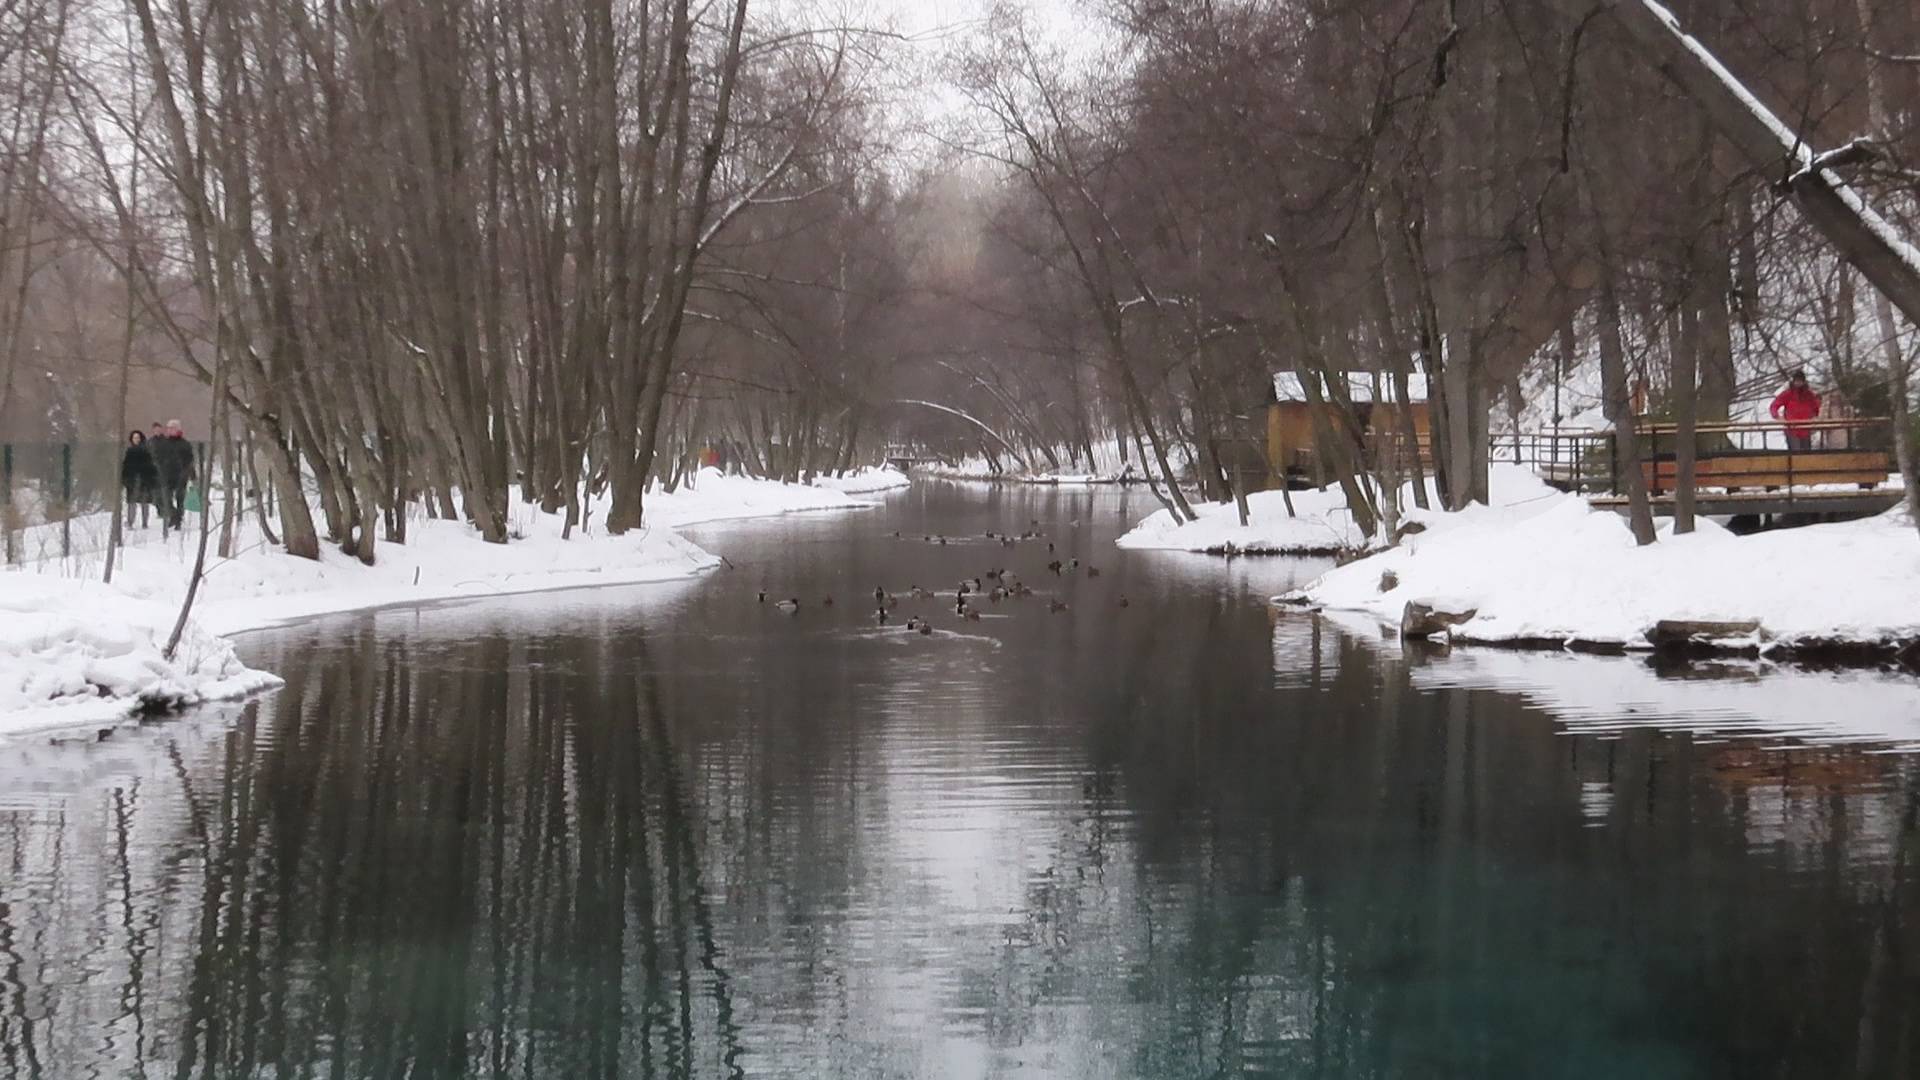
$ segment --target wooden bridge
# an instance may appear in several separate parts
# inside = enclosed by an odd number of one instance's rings
[[[1891,450],[1892,424],[1885,418],[1844,418],[1796,422],[1793,427],[1810,432],[1810,448],[1790,447],[1782,422],[1702,423],[1696,428],[1695,511],[1707,515],[1765,515],[1798,514],[1865,516],[1882,512],[1900,503],[1903,492],[1889,480],[1896,467]],[[1587,494],[1592,505],[1626,512],[1629,502],[1611,432],[1582,431],[1512,435],[1496,439],[1496,458],[1525,464],[1555,487]],[[1642,424],[1639,468],[1654,514],[1671,516],[1675,509],[1677,426],[1661,422]]]
[[[886,464],[903,473],[911,472],[914,466],[926,464],[938,460],[929,456],[919,455],[904,451],[893,451],[889,450],[884,460]]]

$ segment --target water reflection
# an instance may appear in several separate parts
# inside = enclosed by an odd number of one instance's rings
[[[1825,746],[1790,750],[1649,728],[1569,735],[1528,696],[1435,680],[1436,670],[1315,620],[1273,619],[1262,599],[1289,568],[1251,563],[1237,584],[1189,579],[1180,559],[1117,558],[1099,584],[1137,599],[1123,618],[1084,580],[1067,615],[1019,614],[930,642],[876,634],[859,611],[768,617],[752,596],[774,574],[815,596],[872,582],[948,581],[963,555],[896,541],[876,521],[811,519],[728,534],[716,543],[740,569],[691,589],[612,591],[346,618],[272,634],[249,646],[288,686],[265,702],[83,745],[0,749],[0,1076],[995,1077],[1912,1076],[1916,1062],[1915,781],[1912,758]],[[1009,520],[1112,520],[1111,496],[911,493],[892,520],[976,533]],[[1076,542],[1101,544],[1114,524],[1094,524]]]
[[[1920,752],[1920,680],[1903,670],[1830,669],[1741,658],[1676,660],[1644,656],[1614,657],[1578,653],[1485,648],[1403,647],[1366,617],[1338,613],[1294,614],[1275,610],[1275,674],[1284,681],[1318,669],[1317,642],[1332,634],[1374,647],[1387,658],[1402,657],[1411,665],[1414,683],[1424,688],[1456,687],[1497,689],[1517,696],[1553,716],[1568,732],[1604,736],[1639,728],[1692,732],[1707,738],[1765,738],[1778,744],[1861,745],[1898,752]]]

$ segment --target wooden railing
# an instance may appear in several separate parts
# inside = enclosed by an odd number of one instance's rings
[[[1847,417],[1800,421],[1710,422],[1696,425],[1695,488],[1735,491],[1840,486],[1871,488],[1885,483],[1894,468],[1891,421],[1883,417]],[[1624,495],[1623,472],[1611,431],[1527,432],[1497,437],[1493,442],[1494,459],[1522,464],[1562,489],[1592,494]],[[1638,466],[1651,494],[1671,493],[1677,479],[1677,425],[1663,421],[1641,421]],[[1808,433],[1810,446],[1799,449],[1789,444],[1787,428]]]

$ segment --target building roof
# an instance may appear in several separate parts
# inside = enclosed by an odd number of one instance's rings
[[[1392,402],[1396,400],[1391,378],[1385,374],[1366,371],[1349,371],[1344,373],[1347,383],[1349,398],[1355,403],[1372,403],[1376,400],[1374,385],[1376,378],[1380,384],[1380,402]],[[1283,402],[1304,402],[1308,400],[1301,384],[1301,372],[1284,371],[1273,373],[1273,384],[1276,400]],[[1425,403],[1428,399],[1428,385],[1425,375],[1414,373],[1408,376],[1409,397],[1412,403]],[[1324,391],[1325,384],[1321,384],[1324,398],[1328,396]]]

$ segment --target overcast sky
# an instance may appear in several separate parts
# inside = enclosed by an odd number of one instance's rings
[[[873,26],[888,25],[908,39],[910,45],[896,53],[903,69],[884,78],[895,84],[883,93],[900,104],[894,131],[901,149],[913,157],[924,151],[938,152],[948,136],[971,141],[963,131],[970,116],[966,101],[943,78],[943,58],[965,46],[970,37],[982,31],[996,0],[769,0],[807,11],[809,20]],[[1099,51],[1110,30],[1083,0],[1007,0],[1026,12],[1028,29],[1041,41],[1059,46],[1067,53],[1090,57]]]

